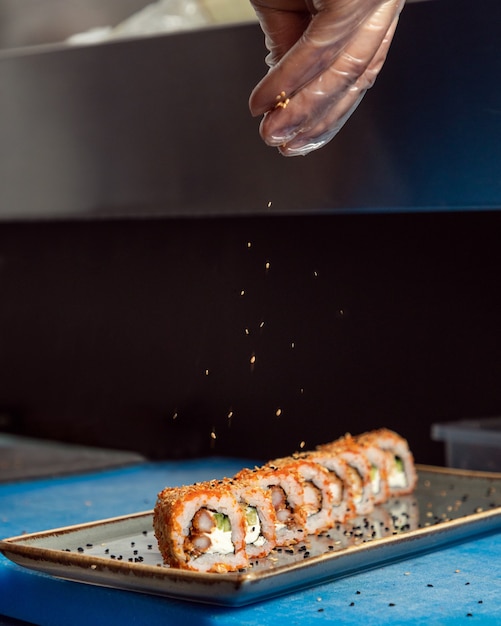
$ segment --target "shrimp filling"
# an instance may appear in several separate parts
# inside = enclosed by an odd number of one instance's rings
[[[363,495],[363,480],[359,472],[353,466],[347,465],[346,472],[350,479],[352,490],[352,495],[354,503],[358,504],[362,501]]]
[[[272,503],[275,509],[277,521],[276,526],[277,530],[290,526],[294,523],[293,513],[287,500],[285,492],[279,485],[270,485],[269,487],[271,495]]]
[[[322,494],[320,489],[311,481],[305,481],[304,486],[304,507],[308,516],[314,515],[320,511],[322,506]]]

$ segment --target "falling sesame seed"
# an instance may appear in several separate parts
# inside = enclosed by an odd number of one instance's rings
[[[227,418],[230,419],[233,417],[233,412],[231,409],[228,413]]]
[[[268,201],[267,207],[270,208],[271,208],[272,204],[272,201]]]
[[[268,270],[269,270],[271,266],[270,264],[271,263],[267,261],[265,264],[265,269]]]
[[[207,368],[205,371],[205,375],[208,376],[209,375],[209,371]]]
[[[305,447],[306,443],[305,441],[301,441],[299,445],[299,448],[302,449]]]
[[[275,413],[276,416],[279,417],[282,415],[282,410],[281,408],[277,408],[276,412]]]
[[[176,412],[175,411],[172,417],[173,420],[176,420],[178,416],[178,413]]]
[[[264,320],[263,322],[262,320],[259,325],[259,328],[263,328],[265,324]]]
[[[248,241],[247,243],[247,247],[248,249],[252,247],[252,242]]]
[[[244,296],[245,295],[245,291],[243,288],[240,292],[240,296]]]
[[[210,434],[211,439],[214,440],[216,439],[216,434],[214,429],[213,429]]]
[[[248,328],[246,328],[245,327],[244,332],[247,336],[248,334],[249,336],[250,332]]]
[[[252,355],[250,359],[250,363],[253,364],[255,364],[256,360],[256,356],[254,355]]]

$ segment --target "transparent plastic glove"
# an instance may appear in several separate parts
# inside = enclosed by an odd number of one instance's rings
[[[250,98],[250,108],[253,115],[264,115],[260,128],[261,137],[269,146],[276,146],[284,156],[304,155],[323,146],[334,137],[355,109],[365,93],[373,84],[386,58],[404,0],[251,0],[263,30],[269,54],[266,60],[270,70],[253,91]]]

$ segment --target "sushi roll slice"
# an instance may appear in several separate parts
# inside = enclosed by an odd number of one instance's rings
[[[240,505],[243,509],[245,526],[245,547],[248,558],[253,559],[263,557],[269,554],[276,544],[276,514],[273,506],[270,492],[259,488],[254,484],[249,484],[244,480],[233,480],[233,492]]]
[[[343,523],[350,517],[355,516],[355,508],[354,501],[360,491],[360,481],[357,475],[343,458],[324,450],[316,449],[318,450],[307,451],[300,454],[325,468],[329,472],[330,480],[330,487],[332,495],[332,516],[335,523]]]
[[[157,500],[154,510],[153,524],[160,551],[165,563],[173,567],[204,572],[212,572],[223,573],[245,568],[248,564],[245,539],[246,531],[244,510],[232,491],[231,481],[210,481],[177,488],[167,488],[158,494]]]
[[[347,465],[345,469],[345,481],[349,481],[352,500],[352,509],[351,513],[356,516],[370,514],[374,507],[374,498],[371,479],[371,465],[360,446],[354,445],[350,436],[330,443],[319,446],[318,450],[334,457],[340,458],[345,461]]]
[[[276,546],[282,546],[292,545],[305,538],[305,527],[306,513],[304,507],[304,491],[301,478],[297,471],[292,471],[287,468],[279,468],[266,465],[252,469],[245,468],[234,477],[236,481],[243,481],[247,484],[269,493],[275,512],[275,524]]]
[[[390,455],[391,455],[388,473],[388,478],[389,496],[392,497],[411,493],[415,488],[417,481],[417,476],[414,463],[414,459],[407,442],[405,438],[393,431],[385,428],[380,429],[364,433],[356,437],[356,440],[364,444],[370,443],[375,445]]]
[[[390,492],[388,478],[392,468],[393,458],[390,452],[381,448],[373,439],[363,439],[347,434],[336,442],[336,444],[342,444],[351,448],[359,450],[366,457],[370,464],[370,479],[375,506],[376,505],[386,502],[390,496]]]
[[[303,508],[306,517],[304,527],[307,534],[318,534],[333,527],[336,521],[333,514],[333,509],[336,502],[336,491],[332,488],[334,479],[326,468],[305,456],[298,455],[276,459],[267,463],[269,467],[298,473],[302,481],[303,493]]]

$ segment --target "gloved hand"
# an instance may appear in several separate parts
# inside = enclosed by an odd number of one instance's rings
[[[251,0],[265,35],[265,42],[269,52],[266,61],[270,68],[269,72],[254,89],[250,98],[251,113],[256,116],[265,114],[260,127],[261,136],[268,145],[276,146],[284,156],[303,155],[324,145],[334,137],[357,106],[368,88],[372,86],[384,62],[405,0]]]

